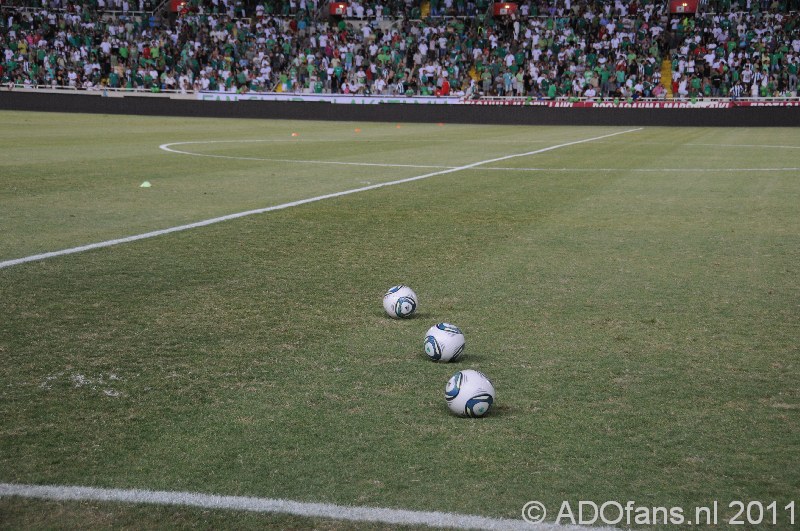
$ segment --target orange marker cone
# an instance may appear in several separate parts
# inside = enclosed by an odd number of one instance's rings
[[[360,133],[361,131],[361,129],[359,128],[355,128],[355,133]]]
[[[290,134],[292,135],[290,136],[294,137],[298,137],[299,135],[298,133],[294,132]]]

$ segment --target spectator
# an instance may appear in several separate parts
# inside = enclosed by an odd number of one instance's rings
[[[543,10],[538,2],[521,2],[519,17],[490,17],[485,1],[438,0],[431,5],[436,18],[423,21],[409,19],[417,3],[400,0],[350,3],[352,20],[329,21],[311,0],[240,2],[233,0],[192,0],[172,23],[152,28],[149,17],[130,16],[130,11],[148,4],[123,0],[53,1],[58,8],[19,9],[3,4],[0,31],[0,78],[5,82],[94,88],[100,85],[163,90],[271,90],[376,93],[385,91],[444,92],[444,81],[458,94],[474,84],[486,95],[568,97],[594,92],[594,97],[657,97],[662,56],[674,48],[673,88],[680,95],[723,97],[739,82],[758,97],[796,93],[800,52],[800,20],[791,10],[800,0],[786,0],[752,12],[738,11],[739,3],[709,2],[718,11],[668,19],[665,2],[575,1],[553,3]],[[117,10],[123,16],[101,17],[96,12],[105,8]],[[396,20],[393,29],[380,23],[385,19]],[[466,19],[447,19],[455,14],[466,14]]]

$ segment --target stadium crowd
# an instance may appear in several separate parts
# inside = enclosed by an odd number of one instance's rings
[[[489,0],[431,0],[424,17],[420,3],[402,0],[351,1],[342,17],[331,17],[319,0],[189,0],[173,16],[162,19],[153,15],[150,0],[41,0],[35,7],[3,4],[0,8],[0,79],[4,84],[62,86],[85,89],[110,88],[162,91],[297,92],[396,95],[526,96],[540,98],[661,98],[669,88],[677,98],[797,96],[800,55],[800,0],[711,0],[698,15],[669,15],[665,0],[523,0],[513,15],[493,16]],[[662,60],[671,60],[671,79],[662,80]]]

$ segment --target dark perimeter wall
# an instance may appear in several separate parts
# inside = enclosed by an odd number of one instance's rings
[[[0,110],[22,110],[31,111],[195,117],[275,119],[297,119],[352,121],[448,123],[511,125],[599,125],[622,126],[691,126],[762,127],[768,126],[795,127],[800,126],[800,106],[772,107],[740,107],[728,109],[560,108],[533,106],[448,105],[426,104],[385,104],[365,105],[334,104],[323,102],[287,102],[263,101],[219,102],[134,96],[118,97],[105,97],[98,95],[39,93],[16,90],[11,91],[3,90],[0,94]]]

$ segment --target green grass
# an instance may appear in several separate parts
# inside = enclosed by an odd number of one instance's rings
[[[566,499],[692,507],[720,500],[800,501],[800,346],[800,183],[797,171],[734,171],[743,168],[796,168],[800,146],[800,129],[649,129],[489,165],[543,171],[470,169],[128,244],[0,269],[0,482],[175,490],[465,513],[518,518],[524,502],[537,498],[553,509]],[[437,171],[433,169],[305,164],[251,160],[266,158],[457,166],[621,131],[617,128],[456,126],[222,120],[4,113],[0,141],[0,261],[159,229],[208,218]],[[339,523],[277,516],[104,504],[57,503],[0,499],[0,519],[15,527],[81,526],[84,521],[123,527],[332,527]],[[449,375],[467,367],[489,374],[498,392],[496,409],[482,420],[451,417],[441,396]],[[424,331],[437,321],[451,321],[466,331],[467,351],[458,364],[432,364],[421,350]],[[385,288],[402,281],[420,295],[420,315],[406,322],[385,318],[380,301]],[[194,144],[180,149],[248,160],[170,154],[157,147],[166,142],[253,140],[260,142]]]

